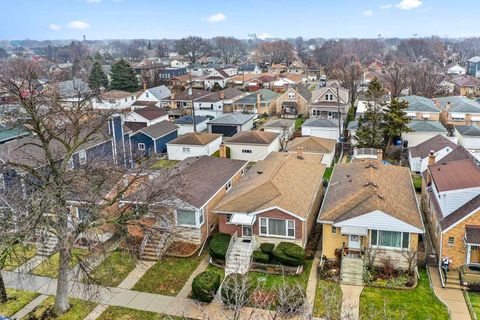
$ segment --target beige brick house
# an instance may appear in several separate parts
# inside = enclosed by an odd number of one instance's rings
[[[308,105],[311,98],[312,94],[307,88],[302,85],[297,85],[295,88],[291,87],[287,90],[277,99],[276,106],[276,114],[280,116],[280,115],[285,117],[294,118],[300,115],[308,116]]]
[[[235,234],[239,237],[248,239],[255,238],[256,243],[268,242],[273,243],[284,241],[292,242],[304,247],[306,243],[320,205],[320,201],[322,190],[322,176],[326,166],[320,163],[323,155],[274,152],[251,168],[238,184],[219,204],[213,211],[219,215],[219,230],[224,233]]]

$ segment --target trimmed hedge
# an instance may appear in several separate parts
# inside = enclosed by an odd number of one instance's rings
[[[244,306],[247,304],[249,297],[252,292],[251,284],[248,280],[247,276],[235,273],[234,273],[227,276],[224,281],[221,290],[221,294],[222,302],[227,306]]]
[[[272,254],[274,250],[274,244],[270,243],[262,243],[260,246],[260,250],[264,253],[268,255]]]
[[[213,300],[214,296],[221,284],[221,279],[220,274],[212,271],[204,271],[195,277],[192,282],[192,291],[194,298],[203,302],[210,302]]]
[[[274,257],[282,263],[286,265],[293,266],[297,266],[304,265],[305,261],[305,250],[301,247],[293,243],[287,242],[280,242],[276,247],[273,253]]]
[[[209,246],[209,252],[211,256],[212,257],[216,259],[225,260],[225,256],[231,239],[231,235],[223,233],[218,233],[214,235],[210,241]]]
[[[269,261],[269,255],[261,251],[257,250],[256,250],[254,251],[253,252],[253,261],[263,263],[268,263]]]

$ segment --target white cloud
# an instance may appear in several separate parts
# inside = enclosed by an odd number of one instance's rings
[[[53,31],[60,31],[61,29],[61,28],[59,25],[55,24],[49,24],[49,29]]]
[[[401,9],[404,10],[408,10],[416,8],[422,5],[422,0],[402,0],[401,2],[396,5],[396,7]]]
[[[392,4],[383,4],[385,5],[381,5],[380,8],[381,9],[388,9],[392,8]]]
[[[257,35],[257,39],[258,38],[262,40],[269,39],[267,38],[272,38],[272,36],[268,33],[264,33]]]
[[[373,11],[371,10],[365,10],[367,11],[363,11],[363,15],[368,16],[372,16],[373,15]]]
[[[210,23],[214,23],[221,22],[225,20],[226,20],[226,15],[222,13],[216,13],[218,14],[214,14],[205,18],[204,17],[204,21],[206,21]]]
[[[71,22],[67,24],[67,27],[71,29],[83,30],[88,28],[91,26],[86,22],[77,20],[75,21],[71,21]]]

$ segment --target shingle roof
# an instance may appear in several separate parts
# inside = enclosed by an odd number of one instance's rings
[[[469,244],[473,244],[480,245],[480,226],[472,225],[466,225],[465,228],[465,242]],[[478,205],[480,206],[480,200]],[[480,196],[477,197],[480,199]]]
[[[255,70],[256,66],[255,64],[242,64],[244,65],[240,65],[238,69],[241,72],[251,72]]]
[[[438,163],[429,167],[430,173],[438,191],[441,192],[452,190],[480,187],[480,169],[475,165],[471,159],[466,159],[464,160],[452,161],[445,163]]]
[[[447,131],[443,125],[438,121],[428,120],[412,120],[408,125],[409,128],[414,132],[430,132],[447,133]]]
[[[450,81],[456,85],[460,87],[476,87],[480,86],[480,80],[474,77],[465,75],[463,75],[451,79]]]
[[[188,93],[188,89],[184,91],[175,93],[176,94],[172,94],[168,97],[163,100],[189,101],[193,98]],[[203,90],[198,89],[194,89],[193,88],[192,93],[194,100],[198,99],[200,98],[211,94],[211,92]],[[174,96],[172,99],[172,95],[174,95]]]
[[[263,126],[265,128],[288,128],[295,125],[295,120],[289,119],[274,119],[266,122]]]
[[[332,92],[335,97],[334,99],[335,99],[334,103],[336,106],[336,97],[337,87],[331,86],[327,86],[329,87],[323,87],[312,91],[312,95],[311,100],[313,104],[317,103],[323,104],[329,102],[323,100],[317,101],[319,99],[328,91]],[[349,92],[346,88],[338,87],[340,99],[346,104],[349,100]]]
[[[1,143],[14,139],[30,135],[30,132],[23,127],[14,127],[14,128],[1,125],[0,126],[0,143]]]
[[[476,63],[480,62],[480,58],[479,56],[475,56],[471,58],[467,61],[471,62]]]
[[[463,96],[452,96],[448,97],[444,97],[435,99],[443,108],[450,112],[455,112],[476,113],[480,113],[480,104],[473,100],[467,98]]]
[[[133,112],[138,114],[147,119],[150,120],[156,119],[164,116],[168,114],[164,109],[154,106],[147,106],[147,107],[139,109],[134,110]]]
[[[413,188],[409,169],[405,167],[386,165],[377,160],[369,160],[336,165],[319,215],[319,220],[338,222],[346,220],[378,210],[418,228],[423,229],[423,226],[417,204],[415,193]]]
[[[130,92],[118,90],[110,90],[112,91],[107,91],[101,94],[101,98],[104,99],[120,99],[133,96],[136,94]]]
[[[402,101],[407,101],[408,103],[408,107],[405,111],[416,112],[432,112],[439,113],[440,111],[435,105],[433,101],[427,98],[419,96],[411,95],[413,96],[408,96],[400,97],[399,100]]]
[[[338,128],[338,120],[334,119],[307,119],[302,125],[302,126],[315,127],[321,127]]]
[[[195,133],[191,132],[193,133],[188,133],[181,136],[169,142],[169,144],[188,145],[206,145],[218,138],[222,137],[222,135],[220,134],[206,133]]]
[[[458,146],[446,137],[442,135],[437,135],[421,143],[414,147],[408,149],[413,159],[419,157],[422,159],[426,158],[429,154],[432,149],[435,153],[436,152],[446,147],[450,147],[452,149],[456,149]]]
[[[469,159],[471,160],[473,159],[473,155],[469,152],[462,146],[457,146],[455,150],[451,152],[441,159],[439,162],[444,163],[450,162],[453,161]]]
[[[170,96],[171,91],[165,86],[163,85],[147,89],[157,100],[161,100]]]
[[[144,101],[139,100],[135,101],[132,105],[133,106],[147,106],[152,107],[156,106],[158,102],[156,101]]]
[[[213,119],[208,122],[208,124],[219,124],[238,125],[242,125],[246,123],[254,118],[254,114],[234,113],[227,113]]]
[[[179,130],[177,126],[171,122],[165,120],[146,127],[139,130],[141,132],[153,138],[153,139],[157,139],[168,134],[177,130]]]
[[[307,153],[316,153],[320,154],[331,153],[335,148],[336,144],[336,140],[310,136],[311,137],[298,137],[293,140],[287,147],[288,151],[296,152],[297,148],[303,148],[303,151]]]
[[[200,102],[217,102],[222,100],[221,95],[223,92],[223,99],[229,100],[239,96],[243,95],[243,92],[235,88],[227,88],[225,89],[200,98],[195,101]]]
[[[193,116],[191,115],[187,115],[175,120],[174,123],[177,124],[192,124],[193,126]],[[196,124],[204,122],[208,120],[210,118],[203,116],[195,116],[195,120]]]
[[[259,131],[244,131],[237,134],[225,141],[225,144],[251,144],[268,145],[278,138],[280,134],[271,132]]]
[[[357,130],[358,128],[358,120],[356,120],[348,122],[347,129],[348,130]]]
[[[279,94],[276,93],[268,89],[262,89],[257,92],[252,93],[234,102],[234,104],[256,104],[257,102],[257,94],[260,94],[260,97],[261,103],[267,103],[279,97]]]
[[[280,152],[273,152],[264,160],[256,163],[240,181],[227,195],[213,211],[220,212],[234,212],[249,213],[269,208],[276,207],[295,214],[306,219],[310,214],[316,214],[312,205],[319,196],[325,165],[320,163],[322,155],[305,154],[303,159],[298,159],[295,154]]]
[[[472,126],[462,125],[458,125],[454,127],[461,135],[478,137],[479,135],[480,137],[480,126],[470,125]]]

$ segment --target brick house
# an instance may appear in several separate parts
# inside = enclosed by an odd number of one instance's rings
[[[422,203],[425,214],[425,219],[440,267],[441,259],[447,257],[452,261],[450,267],[455,270],[462,265],[470,263],[480,263],[480,168],[475,165],[472,159],[465,159],[447,162],[435,163],[435,154],[430,154],[428,168],[423,174]]]
[[[313,94],[304,86],[299,84],[294,87],[289,88],[277,99],[276,106],[276,114],[291,118],[295,118],[299,115],[308,115],[308,104]]]
[[[310,232],[320,205],[320,200],[322,192],[322,178],[325,167],[321,162],[322,155],[308,154],[300,154],[273,152],[264,160],[256,163],[239,183],[215,208],[214,212],[218,214],[220,232],[228,233],[248,240],[253,237],[257,243],[278,243],[284,241],[292,242],[305,247]]]

